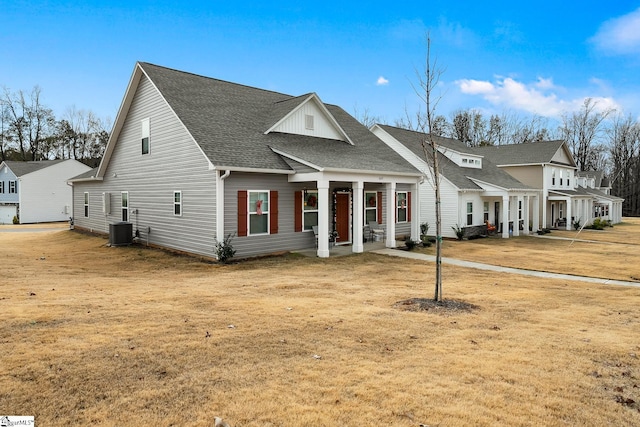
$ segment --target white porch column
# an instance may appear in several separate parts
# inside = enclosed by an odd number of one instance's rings
[[[421,220],[420,215],[420,196],[419,185],[420,184],[416,183],[411,186],[412,199],[411,214],[412,221],[411,222],[411,239],[414,241],[420,241],[420,224]]]
[[[532,216],[533,218],[532,223],[533,223],[532,230],[533,232],[537,232],[540,228],[540,195],[535,195],[537,196],[533,196],[533,203]]]
[[[502,238],[509,238],[509,197],[510,196],[506,195],[502,197],[502,220],[503,224],[502,231]]]
[[[523,235],[528,235],[529,233],[529,222],[530,222],[529,218],[530,198],[530,197],[532,197],[527,195],[523,197]]]
[[[215,238],[216,238],[218,242],[222,242],[225,236],[224,235],[225,230],[224,227],[224,211],[225,205],[224,200],[225,190],[224,181],[228,174],[222,174],[220,170],[215,170],[216,178],[216,234]]]
[[[541,203],[542,210],[542,215],[541,224],[542,228],[547,228],[548,225],[547,220],[547,215],[548,197],[548,193],[543,191],[540,203]]]
[[[361,181],[356,181],[352,183],[353,210],[352,217],[352,227],[353,225],[352,237],[353,241],[352,246],[352,253],[361,253],[364,251],[363,240],[364,212],[364,183]]]
[[[385,246],[391,248],[396,247],[395,232],[395,208],[396,202],[395,198],[396,182],[391,182],[386,184],[386,219],[385,223],[386,237],[386,242]]]
[[[571,221],[572,213],[573,209],[572,208],[573,202],[571,198],[567,198],[566,207],[566,224],[565,229],[567,230],[571,230],[572,228],[572,219]]]
[[[520,222],[520,217],[519,219],[520,212],[519,208],[522,201],[522,196],[517,195],[512,198],[514,202],[512,206],[513,217],[513,236],[517,238],[520,234],[519,226]]]
[[[329,235],[330,209],[331,203],[329,191],[329,181],[317,181],[318,195],[318,238],[317,257],[329,257]]]

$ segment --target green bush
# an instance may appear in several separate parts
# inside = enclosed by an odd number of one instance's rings
[[[231,241],[235,234],[228,234],[221,242],[214,238],[214,251],[217,257],[218,261],[224,263],[228,263],[231,258],[235,255],[236,251],[233,247]]]
[[[607,221],[603,220],[600,218],[596,218],[591,225],[590,228],[596,230],[603,230],[606,225],[607,225]]]
[[[15,214],[12,220],[13,224],[19,224],[19,219]]]
[[[582,220],[578,219],[573,222],[573,226],[576,231],[580,229],[581,225],[581,221]]]

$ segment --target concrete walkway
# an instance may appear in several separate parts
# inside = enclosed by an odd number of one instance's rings
[[[452,258],[442,257],[441,262],[445,264],[496,272],[531,276],[543,278],[567,280],[577,281],[607,285],[631,286],[640,288],[640,282],[625,281],[564,274],[498,266],[475,262],[460,260]],[[436,259],[434,255],[423,254],[401,250],[385,248],[371,251],[373,253],[391,256],[434,262]]]

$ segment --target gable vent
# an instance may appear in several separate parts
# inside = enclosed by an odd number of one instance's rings
[[[315,116],[306,114],[305,117],[305,128],[308,130],[313,130],[314,128],[314,117]]]

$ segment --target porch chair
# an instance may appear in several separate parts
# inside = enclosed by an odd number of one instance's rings
[[[315,242],[315,246],[317,249],[318,245],[318,226],[312,226],[313,234],[314,232]]]
[[[487,227],[487,234],[490,235],[495,234],[497,230],[496,226],[492,225],[487,219],[485,222],[485,223]]]
[[[369,221],[368,225],[369,227],[369,234],[371,241],[375,241],[374,237],[376,236],[380,236],[383,240],[385,236],[385,229],[383,225],[382,224],[378,224],[377,221]]]

